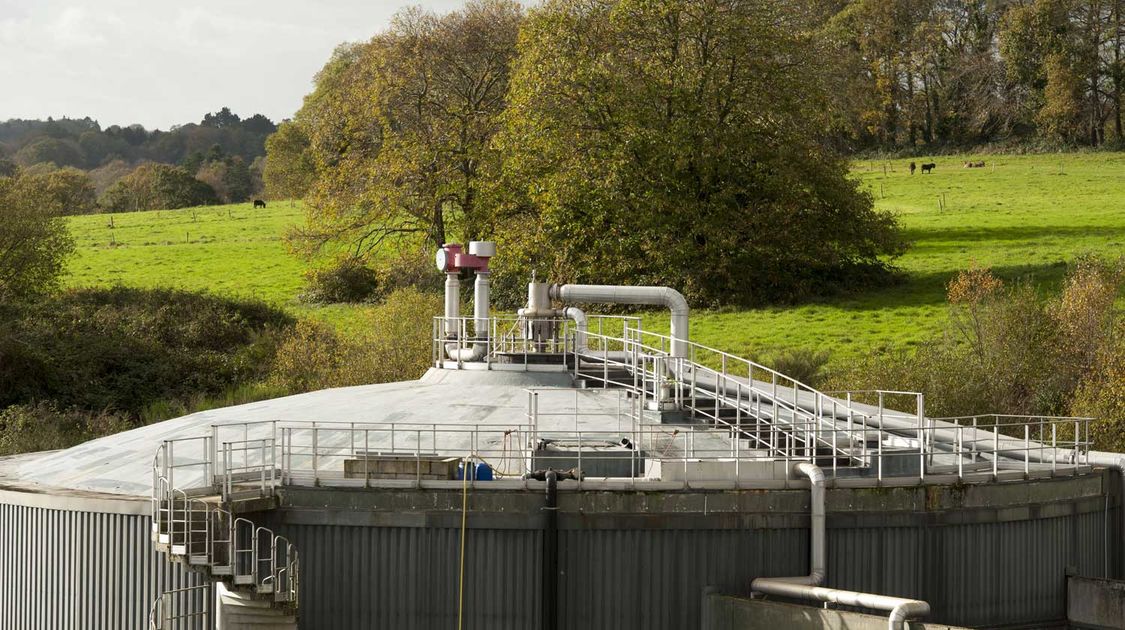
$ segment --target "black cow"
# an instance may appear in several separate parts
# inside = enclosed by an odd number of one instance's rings
[[[936,167],[936,163],[923,163],[921,167],[922,175],[932,171]]]
[[[255,199],[253,202],[253,207],[256,208],[266,208],[266,202],[263,200],[259,199]]]

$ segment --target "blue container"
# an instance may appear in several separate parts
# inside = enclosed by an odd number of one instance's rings
[[[469,472],[469,481],[490,481],[494,479],[493,471],[490,466],[482,462],[475,465],[470,465]],[[460,462],[456,474],[456,480],[463,480],[465,475],[464,462]]]

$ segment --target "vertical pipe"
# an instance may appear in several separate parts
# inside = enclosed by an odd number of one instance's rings
[[[482,270],[477,270],[474,285],[474,333],[477,338],[486,338],[488,334],[490,312],[490,272]]]
[[[459,317],[460,305],[460,286],[459,277],[457,272],[447,272],[446,277],[444,303],[445,327],[445,336],[448,337],[451,331],[457,329],[457,321]]]
[[[541,626],[542,630],[557,630],[558,584],[557,483],[557,473],[553,470],[548,470],[545,477],[546,485],[545,521],[542,552],[542,561],[543,573],[541,587],[541,609],[542,613]]]

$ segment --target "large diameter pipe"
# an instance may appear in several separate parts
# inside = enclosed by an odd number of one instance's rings
[[[477,270],[474,285],[474,293],[473,316],[476,341],[469,347],[460,347],[457,342],[446,343],[446,354],[453,360],[464,362],[474,362],[482,360],[487,353],[490,322],[490,275],[489,271]],[[449,298],[447,293],[447,311]],[[447,277],[447,290],[448,292],[448,275]]]
[[[781,597],[838,604],[844,606],[858,607],[889,612],[888,625],[889,630],[902,630],[907,620],[927,616],[930,612],[930,606],[924,601],[799,584],[773,580],[755,580],[755,583],[764,582],[755,586],[753,590]]]
[[[689,308],[686,300],[682,294],[672,288],[653,286],[629,286],[569,284],[565,285],[551,285],[550,296],[565,303],[599,303],[653,305],[668,307],[671,314],[671,343],[670,356],[684,358],[688,357],[689,327]]]
[[[793,474],[808,476],[810,483],[810,573],[806,576],[754,579],[751,584],[752,591],[796,599],[834,603],[843,605],[890,611],[888,622],[890,630],[902,630],[904,621],[913,618],[928,615],[930,611],[929,605],[923,601],[820,587],[826,575],[825,486],[825,475],[821,468],[810,462],[797,462],[792,469]]]
[[[445,331],[447,335],[456,334],[459,328],[458,320],[460,315],[460,282],[457,272],[450,272],[446,274],[444,303]]]
[[[474,285],[474,323],[476,338],[487,338],[489,334],[490,312],[490,273],[486,271],[477,271]]]
[[[807,476],[810,482],[810,573],[805,576],[774,578],[769,579],[795,584],[817,586],[822,583],[826,575],[825,484],[826,478],[822,469],[811,462],[797,462],[792,469],[792,473]],[[751,584],[753,589],[758,580]]]
[[[561,311],[562,317],[572,320],[575,324],[575,352],[580,353],[585,353],[588,349],[588,322],[587,317],[584,311],[576,307],[567,307]]]

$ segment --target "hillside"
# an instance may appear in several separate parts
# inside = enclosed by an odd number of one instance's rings
[[[904,272],[904,282],[885,290],[835,298],[797,307],[699,313],[693,320],[693,335],[698,341],[744,355],[766,356],[788,347],[828,349],[840,360],[880,347],[910,345],[940,329],[945,319],[944,287],[951,275],[973,263],[994,267],[1003,278],[1029,277],[1041,285],[1059,281],[1065,262],[1085,252],[1116,256],[1125,249],[1125,153],[1091,153],[1024,156],[985,156],[986,168],[966,169],[961,166],[968,156],[916,158],[915,163],[936,162],[934,173],[909,175],[908,160],[856,162],[853,172],[873,194],[878,207],[898,213],[913,247],[896,263]],[[310,314],[346,329],[356,324],[359,306],[309,307],[295,300],[302,286],[302,262],[286,253],[281,234],[303,216],[299,204],[273,203],[263,211],[246,204],[179,210],[75,217],[70,220],[80,250],[71,263],[69,285],[167,286],[257,296],[297,314]],[[646,319],[654,329],[667,325],[664,316],[655,313]]]

